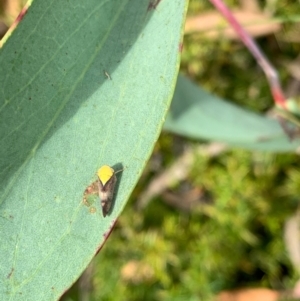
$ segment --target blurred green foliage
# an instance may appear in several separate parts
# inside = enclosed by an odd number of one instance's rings
[[[93,261],[92,283],[93,287],[89,300],[210,300],[214,294],[223,289],[242,287],[268,287],[281,290],[291,288],[297,279],[297,274],[290,262],[283,240],[283,228],[285,220],[295,212],[298,206],[300,185],[299,158],[298,154],[271,154],[238,150],[229,150],[215,158],[198,157],[187,179],[191,186],[198,187],[209,194],[212,201],[197,207],[193,212],[185,213],[164,203],[162,198],[154,198],[145,210],[139,213],[135,208],[135,204],[140,194],[155,175],[166,168],[175,161],[182,150],[182,139],[164,133],[158,142],[153,156],[159,158],[159,168],[151,169],[151,163],[132,196],[131,201],[118,221],[111,235],[101,251]],[[182,58],[182,71],[212,92],[257,112],[264,112],[271,108],[273,103],[265,76],[242,43],[225,40],[204,40],[199,33],[185,36]],[[285,86],[291,77],[284,62],[291,62],[298,56],[300,45],[280,38],[279,34],[258,39],[258,43],[276,67]],[[260,1],[261,8],[275,12],[276,17],[282,18],[298,12],[298,3],[294,1]],[[190,15],[212,8],[206,1],[190,0]],[[75,286],[63,300],[77,300],[77,287]],[[294,26],[294,22],[283,22],[284,31]],[[232,5],[236,4],[235,0],[228,3]],[[194,142],[185,140],[186,145]]]

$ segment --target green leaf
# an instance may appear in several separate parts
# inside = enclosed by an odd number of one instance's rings
[[[0,149],[0,225],[1,229],[0,248],[1,283],[0,288],[1,300],[56,300],[77,278],[100,248],[134,188],[158,137],[172,97],[178,70],[182,29],[187,3],[180,0],[166,0],[162,1],[134,0],[49,1],[35,0],[20,24],[5,44],[0,53],[1,74],[0,105],[1,138]],[[124,171],[117,175],[118,180],[113,209],[110,215],[103,219],[99,198],[87,196],[86,207],[82,200],[85,189],[96,180],[96,171],[103,163],[117,168],[125,167]]]
[[[196,139],[204,139],[220,141],[231,145],[254,150],[265,150],[277,152],[295,150],[300,144],[298,139],[291,142],[286,136],[278,122],[276,120],[247,111],[206,92],[183,76],[179,76],[172,103],[171,108],[164,125],[164,129],[171,132]]]

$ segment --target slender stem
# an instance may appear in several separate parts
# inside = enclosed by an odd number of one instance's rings
[[[222,0],[209,0],[218,10],[234,29],[240,38],[255,58],[263,70],[268,80],[273,98],[275,103],[278,107],[287,110],[286,100],[279,81],[278,73],[263,53],[255,42],[242,26],[238,22],[226,5],[224,4]]]

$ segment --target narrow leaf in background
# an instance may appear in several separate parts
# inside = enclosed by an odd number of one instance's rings
[[[195,139],[204,139],[224,142],[231,145],[254,150],[263,150],[279,152],[295,150],[300,146],[299,139],[290,141],[276,120],[247,111],[208,93],[202,89],[181,74],[178,79],[170,111],[163,128],[168,131]]]

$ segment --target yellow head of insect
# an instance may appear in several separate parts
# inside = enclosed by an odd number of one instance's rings
[[[109,166],[107,165],[103,165],[97,172],[97,174],[99,179],[102,183],[104,185],[111,179],[114,174],[114,170]]]

